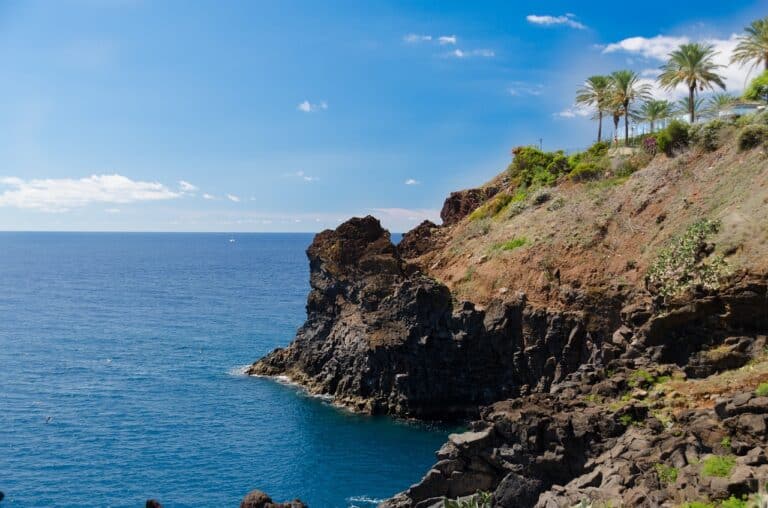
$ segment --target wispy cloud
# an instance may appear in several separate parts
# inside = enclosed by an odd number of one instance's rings
[[[474,57],[484,57],[489,58],[495,56],[495,51],[488,49],[463,50],[458,48],[448,54],[448,56],[458,58],[460,59]]]
[[[310,113],[328,109],[328,105],[326,101],[321,101],[318,103],[312,103],[306,99],[305,101],[301,102],[297,107],[298,110],[305,113]]]
[[[405,185],[418,185],[420,182],[412,178],[410,178],[404,181]]]
[[[589,109],[579,106],[575,105],[556,113],[552,116],[563,118],[567,118],[588,117],[593,113]]]
[[[181,180],[177,183],[179,184],[179,188],[182,193],[192,194],[198,190],[198,187],[184,180]]]
[[[208,200],[212,200],[216,199],[215,196],[208,193],[205,193],[202,195],[203,199]]]
[[[520,81],[515,81],[507,88],[507,92],[513,96],[538,96],[542,94],[544,87],[540,84],[533,84]]]
[[[305,182],[311,182],[318,181],[319,177],[312,176],[308,175],[302,170],[298,171],[294,172],[296,173],[289,173],[285,175],[289,177],[298,178]]]
[[[567,14],[558,16],[546,15],[538,15],[532,14],[525,17],[527,21],[532,24],[546,26],[565,26],[576,29],[582,30],[588,27],[575,19],[575,15],[567,12]]]
[[[422,42],[428,42],[433,40],[431,35],[408,34],[403,37],[403,41],[407,43],[412,44]]]
[[[226,198],[231,201],[236,203],[240,202],[240,197],[237,196],[232,194],[226,194]]]
[[[105,213],[112,214],[117,214],[121,212],[122,211],[118,208],[108,208],[104,210]]]
[[[174,199],[180,197],[180,193],[171,190],[162,184],[155,182],[135,181],[118,174],[101,174],[78,179],[39,179],[25,180],[15,177],[0,178],[0,186],[10,187],[0,194],[0,206],[33,209],[49,212],[62,212],[96,203],[126,203]]]
[[[444,45],[448,44],[455,45],[457,42],[457,38],[454,34],[449,36],[442,36],[438,37],[438,41],[440,45]]]

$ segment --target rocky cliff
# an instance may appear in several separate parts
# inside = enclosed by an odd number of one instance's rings
[[[676,506],[686,501],[712,502],[754,494],[768,479],[767,449],[768,397],[768,165],[762,148],[742,153],[726,142],[715,152],[690,151],[671,159],[661,155],[631,176],[578,184],[566,180],[553,187],[523,192],[503,174],[481,188],[453,193],[442,208],[443,226],[425,222],[406,234],[397,247],[374,217],[357,218],[317,235],[308,250],[311,283],[306,320],[292,343],[252,364],[250,374],[286,377],[355,411],[429,419],[475,417],[468,433],[451,436],[422,480],[383,504],[389,508],[442,506],[443,499],[471,497],[483,490],[497,507],[572,506],[583,501],[594,506]]]

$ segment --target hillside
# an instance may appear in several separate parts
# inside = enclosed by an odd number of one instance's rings
[[[423,419],[472,418],[468,433],[453,435],[437,454],[438,462],[413,486],[383,504],[386,508],[437,507],[453,497],[461,507],[480,502],[498,507],[619,506],[748,506],[768,479],[768,357],[766,353],[768,330],[768,116],[763,115],[694,127],[662,154],[598,146],[570,157],[521,147],[509,168],[484,186],[451,194],[443,205],[443,226],[425,222],[406,234],[396,247],[375,217],[356,218],[317,235],[308,250],[311,286],[306,321],[291,344],[253,363],[250,374],[286,377],[355,411]]]

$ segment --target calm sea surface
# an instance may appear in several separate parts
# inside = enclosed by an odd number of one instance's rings
[[[148,497],[156,497],[166,506],[236,506],[244,494],[257,487],[280,501],[298,496],[312,507],[370,507],[374,500],[390,496],[417,480],[427,469],[448,432],[444,429],[353,415],[273,381],[242,376],[242,366],[290,340],[303,320],[309,272],[304,252],[312,235],[294,234],[160,234],[0,233],[0,488],[7,496],[0,506],[141,506]]]

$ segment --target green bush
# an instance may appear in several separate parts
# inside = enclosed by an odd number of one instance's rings
[[[754,393],[758,396],[768,396],[768,383],[760,383]]]
[[[581,161],[594,161],[604,157],[610,149],[610,143],[604,141],[600,141],[593,144],[586,150],[582,152],[578,152],[568,157],[568,161],[571,167],[576,167]]]
[[[513,150],[514,158],[508,169],[511,177],[524,187],[537,186],[552,186],[560,176],[569,173],[571,169],[568,160],[562,151],[552,152],[544,152],[534,147],[528,146],[521,146]]]
[[[525,237],[517,237],[512,239],[505,242],[501,243],[494,244],[491,248],[491,250],[496,251],[508,251],[516,249],[525,245],[528,243],[528,239]]]
[[[658,132],[656,136],[657,148],[669,156],[673,155],[675,151],[685,148],[688,144],[689,140],[689,128],[688,124],[674,119],[666,128]]]
[[[744,92],[743,97],[748,100],[755,100],[768,101],[768,69],[761,74],[753,79]]]
[[[469,216],[469,220],[473,221],[486,218],[493,217],[506,207],[514,199],[514,195],[507,193],[500,193],[473,211]]]
[[[719,230],[720,222],[704,219],[697,222],[690,226],[683,235],[674,239],[669,246],[661,250],[657,258],[649,268],[646,277],[646,283],[649,289],[665,297],[674,296],[693,286],[698,285],[711,289],[717,289],[722,278],[728,273],[727,265],[721,256],[715,256],[707,263],[703,262],[708,253],[706,247],[706,239]]]
[[[737,143],[740,150],[744,151],[749,150],[761,144],[765,143],[768,139],[768,126],[757,124],[745,126],[739,133]]]
[[[664,484],[668,485],[670,484],[674,484],[677,479],[678,475],[678,469],[672,466],[669,466],[658,462],[655,466],[656,471],[660,481]]]
[[[732,495],[727,499],[720,504],[720,508],[747,508],[749,505],[747,499],[740,499]]]
[[[702,472],[703,476],[716,477],[722,477],[726,478],[730,476],[732,470],[735,465],[735,457],[728,455],[725,456],[713,455],[704,460],[702,468]]]
[[[725,124],[722,120],[716,119],[704,124],[697,124],[690,129],[690,143],[693,145],[706,151],[715,151],[719,146],[720,133]]]
[[[604,168],[595,162],[587,161],[582,161],[570,172],[569,177],[571,180],[578,181],[584,181],[598,179],[604,172]]]

